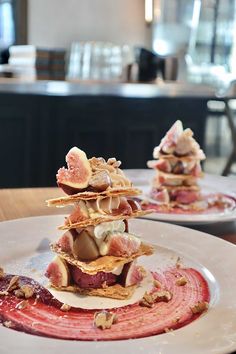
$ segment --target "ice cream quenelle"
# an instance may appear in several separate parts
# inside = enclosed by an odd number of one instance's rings
[[[77,292],[81,294],[107,297],[119,299],[126,299],[132,296],[135,289],[145,277],[145,270],[136,263],[139,256],[152,254],[153,250],[152,246],[147,244],[129,231],[128,220],[151,212],[141,210],[139,203],[130,198],[139,194],[139,190],[134,188],[129,180],[120,168],[121,162],[112,157],[106,161],[102,158],[95,157],[88,159],[86,153],[74,146],[66,156],[67,167],[60,168],[57,174],[57,183],[67,195],[63,197],[46,201],[49,206],[62,207],[66,205],[72,205],[73,209],[70,215],[65,218],[64,224],[58,228],[65,231],[56,243],[51,245],[51,250],[57,254],[47,268],[46,275],[54,288],[71,292]]]
[[[184,130],[181,120],[177,120],[169,130],[161,141],[160,145],[154,148],[153,154],[154,160],[148,162],[147,164],[149,168],[155,169],[156,173],[152,184],[151,197],[157,201],[172,208],[176,206],[181,207],[184,209],[200,209],[204,208],[206,203],[202,200],[198,181],[203,175],[200,162],[205,159],[205,155],[194,138],[192,130],[188,128]]]

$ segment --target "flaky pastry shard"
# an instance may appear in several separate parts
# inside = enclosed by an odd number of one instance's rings
[[[61,258],[65,259],[68,263],[77,267],[81,269],[85,273],[92,275],[96,274],[99,272],[107,272],[107,273],[111,272],[118,267],[130,262],[139,257],[145,255],[153,255],[154,250],[153,246],[145,243],[141,243],[139,251],[128,257],[104,256],[100,257],[95,260],[86,262],[75,259],[75,258],[67,253],[63,252],[57,244],[51,244],[50,246],[52,251],[58,254]]]
[[[96,199],[99,197],[106,197],[127,196],[136,196],[142,193],[139,189],[135,188],[120,187],[118,188],[111,188],[101,192],[92,192],[88,191],[82,192],[72,195],[47,200],[46,202],[48,207],[54,206],[58,207],[62,207],[66,205],[72,205],[76,202],[80,200],[89,200]]]

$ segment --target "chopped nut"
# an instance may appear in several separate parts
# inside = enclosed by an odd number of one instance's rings
[[[175,322],[175,324],[179,322],[180,321],[180,317],[176,317],[173,321],[174,324]]]
[[[181,277],[177,279],[176,284],[178,286],[183,286],[187,284],[187,279],[185,277]]]
[[[152,307],[154,303],[154,299],[153,299],[152,295],[146,292],[145,293],[139,304],[142,306],[151,307]]]
[[[23,300],[21,301],[17,304],[15,308],[19,310],[25,309],[28,305],[28,301],[27,300]]]
[[[18,298],[23,298],[24,296],[24,292],[19,289],[18,289],[14,291],[14,295]]]
[[[3,325],[8,328],[11,328],[12,326],[12,322],[10,321],[7,321],[3,322]]]
[[[154,302],[169,302],[171,300],[172,296],[172,294],[168,291],[164,290],[162,291],[157,291],[152,294],[153,298],[154,298]]]
[[[71,309],[71,306],[65,303],[60,307],[60,310],[67,312],[68,311]]]
[[[209,306],[208,302],[198,302],[197,304],[192,307],[191,308],[192,313],[195,314],[201,313],[207,310]]]
[[[24,293],[24,297],[27,299],[33,296],[35,291],[34,287],[31,285],[29,285],[25,284],[27,285],[22,285],[20,288],[20,290]]]
[[[6,289],[7,292],[10,292],[18,288],[19,286],[18,282],[19,278],[19,276],[13,276],[11,279],[9,284],[7,288]]]
[[[155,302],[167,302],[171,300],[172,296],[170,292],[168,291],[156,291],[152,293],[145,293],[142,299],[139,303],[141,306],[152,307]]]
[[[2,267],[0,267],[0,279],[4,277],[4,271]]]
[[[111,328],[112,324],[116,322],[117,320],[117,316],[111,312],[107,311],[103,310],[105,311],[97,312],[95,313],[94,318],[94,324],[97,328],[101,328],[102,330]]]
[[[162,286],[162,285],[158,280],[154,279],[153,283],[154,287],[159,288],[163,287]]]
[[[0,291],[0,296],[5,296],[9,295],[9,294],[5,289],[4,291]]]
[[[107,161],[108,166],[109,165],[111,165],[115,168],[117,168],[121,165],[121,161],[117,160],[115,159],[117,158],[109,158]]]
[[[164,329],[165,333],[173,332],[172,331],[174,330],[171,328],[166,328]]]

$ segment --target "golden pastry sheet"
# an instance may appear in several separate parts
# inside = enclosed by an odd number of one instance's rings
[[[171,154],[163,154],[159,152],[158,159],[164,159],[168,160],[168,159],[181,161],[185,162],[193,161],[197,161],[204,160],[206,158],[202,150],[200,150],[199,154],[195,155],[178,156]]]
[[[129,196],[134,196],[138,195],[142,193],[139,189],[130,187],[120,187],[118,188],[111,188],[101,192],[93,192],[87,191],[75,194],[48,200],[46,202],[49,207],[52,206],[62,207],[69,204],[73,204],[78,201],[81,200],[89,200],[96,199],[99,197],[108,197]]]
[[[104,222],[108,222],[116,220],[122,220],[139,217],[148,214],[155,212],[155,211],[151,209],[149,210],[138,210],[134,212],[133,212],[129,215],[121,215],[123,214],[117,215],[112,215],[106,214],[108,215],[102,215],[94,218],[90,218],[80,221],[76,223],[71,223],[69,219],[66,220],[70,223],[69,224],[59,226],[58,228],[61,230],[68,230],[74,228],[78,229],[82,228],[86,228],[88,226],[95,226],[99,224]]]
[[[91,296],[97,296],[116,299],[122,300],[129,299],[133,294],[137,286],[137,285],[130,286],[128,287],[124,287],[119,284],[115,284],[115,285],[102,288],[88,289],[80,288],[80,287],[76,285],[72,285],[65,287],[56,287],[52,285],[51,286],[57,290],[78,293],[82,295]]]
[[[203,172],[198,176],[197,177],[189,174],[177,174],[165,172],[158,170],[156,170],[158,175],[170,180],[183,180],[194,179],[196,180],[200,178],[204,177],[204,173]]]
[[[198,185],[184,186],[183,185],[179,186],[168,186],[166,185],[161,188],[162,189],[167,189],[165,190],[173,192],[178,191],[189,191],[187,192],[194,191],[200,191],[200,187]]]
[[[99,272],[112,272],[116,268],[132,261],[136,258],[145,255],[149,255],[153,254],[154,250],[153,246],[149,245],[150,244],[141,243],[139,250],[131,256],[126,258],[121,257],[109,256],[104,256],[100,257],[93,261],[84,262],[76,259],[72,256],[62,251],[61,251],[60,247],[56,244],[51,244],[51,250],[56,253],[70,264],[80,268],[83,272],[88,274],[93,275]]]

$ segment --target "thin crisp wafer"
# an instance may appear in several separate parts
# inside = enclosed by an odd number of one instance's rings
[[[139,217],[155,212],[155,210],[151,209],[149,210],[138,210],[134,212],[133,212],[129,215],[121,215],[123,214],[117,215],[108,215],[110,214],[105,215],[101,215],[97,217],[92,218],[88,218],[84,220],[75,223],[71,223],[69,218],[67,218],[68,224],[62,225],[58,227],[58,229],[63,230],[68,230],[74,228],[85,228],[88,226],[95,226],[99,224],[104,222],[108,222],[116,220],[122,220]]]
[[[70,264],[75,266],[81,269],[85,273],[92,275],[96,274],[99,272],[112,272],[116,268],[132,261],[138,257],[145,255],[149,255],[153,254],[154,250],[153,246],[149,245],[150,244],[141,243],[139,250],[135,253],[129,257],[123,258],[124,257],[107,256],[103,256],[96,259],[96,260],[84,262],[76,259],[72,256],[62,251],[61,251],[60,247],[56,244],[51,244],[50,246],[52,251],[56,253]]]
[[[195,161],[204,160],[206,158],[205,155],[201,149],[200,150],[198,154],[194,154],[182,156],[178,156],[173,154],[164,154],[160,152],[159,151],[158,158],[159,159],[169,159],[183,161]]]
[[[91,200],[96,199],[99,197],[106,197],[127,196],[134,196],[138,195],[142,193],[143,192],[136,188],[129,188],[125,187],[123,188],[119,187],[121,188],[111,188],[101,192],[93,192],[87,191],[75,194],[48,200],[46,202],[49,207],[52,206],[62,207],[69,204],[73,204],[78,201],[81,200]]]
[[[116,285],[109,286],[102,288],[88,289],[80,288],[80,287],[76,285],[72,285],[65,287],[56,287],[52,285],[51,286],[57,290],[64,291],[66,291],[76,293],[87,296],[97,296],[110,298],[117,299],[121,300],[128,299],[132,296],[137,286],[137,285],[130,286],[128,287],[124,287],[119,284],[114,284]]]
[[[204,175],[203,171],[199,176],[194,176],[190,174],[175,174],[158,170],[157,171],[158,175],[170,180],[182,180],[195,179],[202,178]]]

